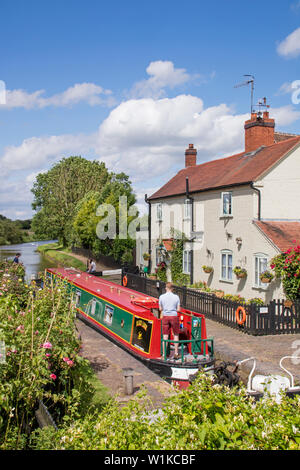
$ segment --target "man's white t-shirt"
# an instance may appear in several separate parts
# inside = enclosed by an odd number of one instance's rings
[[[166,293],[160,296],[159,299],[159,305],[163,312],[164,317],[165,316],[177,316],[177,311],[180,304],[180,301],[179,296],[171,292],[166,292]]]

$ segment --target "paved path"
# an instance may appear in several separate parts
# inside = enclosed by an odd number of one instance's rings
[[[143,384],[146,388],[155,408],[160,407],[165,400],[173,391],[171,386],[161,378],[146,367],[142,362],[137,360],[131,355],[80,320],[77,320],[77,327],[82,339],[82,356],[88,359],[101,382],[109,389],[112,395],[118,394],[118,399],[121,403],[129,400],[136,395]],[[130,367],[134,370],[133,384],[134,386],[134,394],[130,396],[126,395],[125,390],[123,373],[122,369]]]
[[[216,357],[226,361],[232,361],[239,360],[254,356],[257,360],[257,365],[256,372],[267,375],[274,373],[284,374],[279,367],[279,362],[282,356],[290,356],[297,353],[298,361],[296,357],[298,364],[294,364],[287,359],[282,364],[295,375],[295,379],[300,380],[300,334],[295,334],[264,336],[255,336],[249,335],[211,320],[206,320],[207,330],[207,335],[214,338],[215,351]],[[250,361],[247,365],[245,364],[241,370],[248,374],[252,367]]]

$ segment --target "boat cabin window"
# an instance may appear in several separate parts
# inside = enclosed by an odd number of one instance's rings
[[[79,307],[80,303],[81,296],[81,292],[80,291],[76,291],[75,300],[75,306],[78,307]]]
[[[90,310],[91,315],[95,315],[96,307],[96,300],[92,300],[91,305],[91,312]]]
[[[113,317],[113,313],[114,311],[113,307],[109,306],[110,305],[105,305],[104,319],[104,323],[105,322],[110,325],[112,324]]]

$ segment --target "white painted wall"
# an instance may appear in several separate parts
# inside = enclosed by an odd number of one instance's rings
[[[247,299],[255,297],[259,297],[266,301],[283,296],[280,286],[274,281],[265,288],[254,288],[254,253],[264,253],[269,260],[278,253],[277,249],[269,242],[253,223],[253,219],[257,217],[257,195],[250,186],[240,186],[232,189],[232,202],[233,212],[232,217],[222,217],[221,212],[221,190],[203,192],[194,196],[194,223],[197,236],[193,244],[194,250],[194,282],[201,281],[206,281],[211,288],[224,290],[225,293],[234,294],[239,294]],[[170,238],[170,226],[184,232],[186,236],[190,237],[190,222],[183,221],[184,197],[167,198],[162,203],[162,221],[157,221],[155,203],[152,204],[152,266],[155,267],[155,248],[159,243],[160,238]],[[248,275],[246,280],[237,280],[234,274],[232,282],[221,281],[221,252],[224,248],[233,252],[233,267],[238,265],[247,269]],[[208,275],[202,270],[202,265],[211,265],[214,269],[213,274]],[[236,241],[238,237],[242,238],[242,245],[239,247]]]
[[[300,220],[300,146],[293,152],[279,163],[257,183],[263,186],[259,187],[262,196],[261,215],[262,219]]]

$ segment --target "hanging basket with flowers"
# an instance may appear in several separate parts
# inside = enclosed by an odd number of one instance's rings
[[[274,276],[270,271],[267,270],[263,272],[260,275],[260,279],[262,283],[269,283],[273,280]]]
[[[236,266],[233,270],[233,271],[238,279],[242,279],[247,277],[247,270],[244,268],[239,267],[241,266]]]
[[[205,273],[211,273],[213,272],[213,268],[214,267],[210,266],[203,265],[202,268]]]

